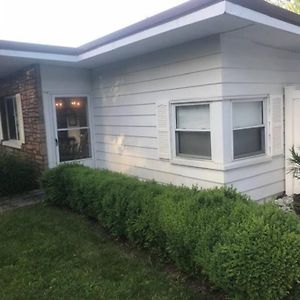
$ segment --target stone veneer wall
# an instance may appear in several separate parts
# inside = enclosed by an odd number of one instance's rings
[[[47,168],[46,132],[45,134],[44,116],[42,100],[41,85],[40,72],[39,65],[31,65],[0,80],[0,97],[15,95],[19,93],[21,94],[23,117],[24,122],[25,142],[20,149],[11,148],[0,144],[0,151],[7,151],[22,155],[36,162],[41,172],[42,171]]]

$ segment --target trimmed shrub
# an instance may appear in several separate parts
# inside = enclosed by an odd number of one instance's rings
[[[45,173],[42,183],[46,193],[46,203],[67,207],[97,220],[115,236],[126,238],[140,247],[144,247],[173,262],[182,269],[194,275],[205,274],[215,286],[222,288],[234,299],[282,299],[292,294],[299,295],[295,290],[300,278],[300,222],[294,214],[286,214],[271,204],[259,205],[251,201],[231,188],[217,188],[209,190],[200,190],[196,188],[177,187],[170,185],[162,185],[152,181],[147,182],[113,172],[94,170],[76,165],[62,165]]]
[[[24,158],[12,154],[8,154],[1,152],[0,155],[0,197],[5,196],[22,193],[28,191],[32,190],[38,187],[38,174],[37,169],[33,162],[29,161]]]

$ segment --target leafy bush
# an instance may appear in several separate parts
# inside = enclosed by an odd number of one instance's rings
[[[43,178],[43,185],[46,192],[46,201],[50,204],[68,207],[80,213],[96,219],[116,236],[124,237],[141,247],[147,248],[168,259],[184,270],[194,275],[201,273],[206,274],[215,285],[227,291],[229,295],[236,299],[282,299],[291,294],[300,294],[293,289],[300,280],[300,225],[296,215],[283,213],[271,204],[259,205],[230,188],[219,188],[208,190],[200,190],[196,188],[177,187],[170,185],[161,185],[155,182],[144,182],[132,177],[106,171],[99,171],[76,165],[63,165],[46,172]]]
[[[37,174],[37,170],[35,166],[32,162],[18,156],[0,152],[0,196],[5,196],[15,194],[22,193],[26,191],[32,190],[38,187]]]

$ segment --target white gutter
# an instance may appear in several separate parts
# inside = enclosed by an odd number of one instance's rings
[[[0,48],[0,56],[12,57],[23,58],[52,61],[65,62],[78,62],[80,58],[76,55],[70,55],[58,54],[39,52],[24,51],[12,50],[1,50]]]

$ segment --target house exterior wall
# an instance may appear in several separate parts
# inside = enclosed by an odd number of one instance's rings
[[[93,72],[93,113],[95,136],[95,151],[96,167],[104,168],[137,176],[146,179],[154,179],[166,183],[193,185],[198,185],[206,188],[223,185],[224,181],[223,172],[219,169],[205,167],[193,167],[181,164],[168,159],[159,159],[157,117],[157,103],[167,104],[171,101],[187,99],[197,99],[202,102],[209,98],[218,99],[222,96],[221,73],[221,64],[220,41],[219,36],[214,36],[209,38],[192,42],[114,64],[103,67]],[[222,130],[222,117],[214,123]],[[215,157],[224,151],[220,148],[216,149]],[[214,109],[218,110],[218,104]]]
[[[40,70],[38,65],[31,65],[5,78],[0,80],[0,97],[10,96],[18,94],[21,94],[21,100],[23,116],[25,139],[25,143],[18,149],[6,146],[0,144],[0,151],[11,152],[22,155],[36,162],[41,172],[43,170],[47,167],[47,164],[46,136],[44,123],[43,106],[41,93],[40,74]]]
[[[55,126],[55,118],[54,97],[67,96],[78,96],[82,95],[90,97],[91,93],[91,83],[92,83],[90,70],[71,67],[65,67],[45,64],[41,64],[40,67],[41,72],[42,92],[47,138],[48,162],[49,167],[55,167],[58,163],[57,151],[55,141],[56,137]],[[94,159],[89,159],[84,162],[87,166],[94,167]],[[91,134],[93,134],[92,122],[92,118],[90,118]]]
[[[223,34],[221,37],[222,59],[223,97],[234,97],[244,95],[252,96],[261,95],[270,95],[275,94],[283,95],[285,86],[292,85],[296,85],[300,83],[300,55],[294,52],[268,47],[237,36],[234,33],[230,34]],[[254,164],[229,170],[225,172],[225,183],[234,186],[239,190],[248,194],[255,199],[265,198],[285,190],[285,157],[283,152],[282,154],[274,157],[267,161]],[[223,104],[229,106],[229,102]]]
[[[164,183],[183,184],[190,186],[195,185],[206,188],[227,184],[235,187],[241,192],[246,193],[256,200],[260,200],[284,191],[285,187],[285,160],[284,153],[272,156],[268,154],[264,157],[255,157],[234,161],[232,152],[231,99],[265,97],[272,95],[283,95],[284,86],[291,84],[296,85],[300,79],[300,56],[294,53],[257,44],[230,34],[223,34],[191,42],[101,67],[92,71],[75,68],[41,65],[43,101],[45,112],[49,167],[55,166],[57,162],[54,144],[55,134],[53,97],[67,95],[90,95],[90,115],[93,152],[93,159],[88,162],[89,166],[127,173],[145,179],[154,179]],[[215,136],[212,137],[212,163],[185,159],[180,161],[174,158],[171,152],[169,158],[161,158],[159,147],[158,104],[170,105],[183,101],[210,102],[211,111],[211,125]],[[172,135],[172,119],[169,120],[170,138]]]

